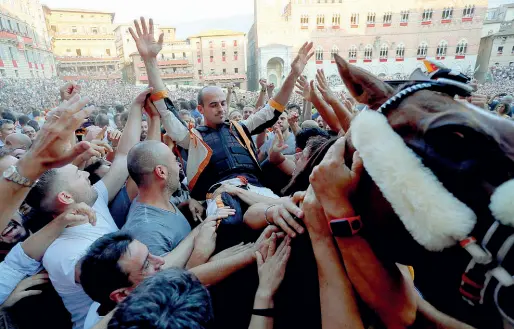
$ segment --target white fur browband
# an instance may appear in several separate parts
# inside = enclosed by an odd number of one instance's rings
[[[380,189],[384,197],[388,200],[406,228],[417,242],[428,250],[433,251],[439,251],[451,246],[463,239],[471,232],[476,222],[476,216],[473,211],[449,192],[429,169],[423,165],[421,161],[412,150],[407,147],[399,135],[394,132],[383,115],[370,110],[361,112],[352,122],[351,133],[353,143],[363,160],[365,169]]]

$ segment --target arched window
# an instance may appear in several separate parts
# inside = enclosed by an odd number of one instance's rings
[[[370,60],[372,59],[373,51],[372,47],[371,45],[367,45],[364,51],[364,59],[366,60]]]
[[[349,59],[356,59],[357,57],[357,47],[354,45],[350,47],[349,52],[349,56],[348,54]]]
[[[475,5],[466,5],[463,10],[463,17],[466,18],[470,18],[474,16],[475,9]]]
[[[466,55],[467,51],[467,41],[463,39],[457,44],[456,51],[456,55],[461,56]]]
[[[446,7],[448,8],[444,8],[442,12],[442,18],[443,20],[447,20],[452,19],[453,15],[453,7]]]
[[[316,59],[316,61],[322,61],[323,59],[323,51],[322,47],[318,46],[315,53]]]
[[[396,48],[396,58],[401,59],[403,59],[405,55],[405,48],[404,44],[400,43]]]
[[[439,44],[437,48],[436,55],[436,56],[441,57],[442,57],[446,56],[447,52],[447,48],[448,44],[445,40],[442,40]]]
[[[380,51],[379,55],[380,59],[387,59],[388,55],[388,45],[384,44],[383,44],[380,49]]]
[[[427,56],[428,49],[428,45],[424,42],[422,42],[418,47],[417,53],[417,57],[419,58],[423,58]]]
[[[337,46],[335,44],[332,48],[331,53],[331,60],[334,60],[335,56],[334,55],[339,53],[339,50]]]

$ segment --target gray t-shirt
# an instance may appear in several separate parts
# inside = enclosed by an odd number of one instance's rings
[[[296,152],[296,142],[295,137],[293,133],[289,133],[289,134],[288,138],[284,140],[284,143],[289,147],[281,153],[284,155],[294,155]],[[263,152],[267,157],[270,148],[272,146],[275,135],[274,133],[269,133],[268,138],[265,143],[261,146],[260,151]]]
[[[188,222],[182,213],[173,205],[175,212],[165,210],[146,204],[138,202],[137,198],[132,202],[126,222],[121,230],[132,234],[135,239],[145,244],[153,255],[163,255],[171,251],[191,232],[191,228]]]

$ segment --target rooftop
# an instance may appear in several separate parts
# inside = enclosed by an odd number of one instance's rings
[[[209,37],[220,36],[224,36],[245,35],[245,33],[243,32],[234,31],[230,30],[207,30],[209,31],[204,31],[198,34],[190,36],[189,38]]]
[[[93,10],[84,9],[72,8],[51,8],[46,5],[43,5],[43,8],[51,12],[59,12],[78,13],[99,14],[106,14],[111,15],[113,21],[115,14],[116,13],[112,12]]]

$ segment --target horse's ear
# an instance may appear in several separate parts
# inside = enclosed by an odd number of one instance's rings
[[[387,84],[371,74],[364,70],[348,63],[341,57],[335,53],[335,60],[341,77],[352,96],[360,103],[368,105],[372,109],[377,109],[391,97],[394,95],[394,89]]]

